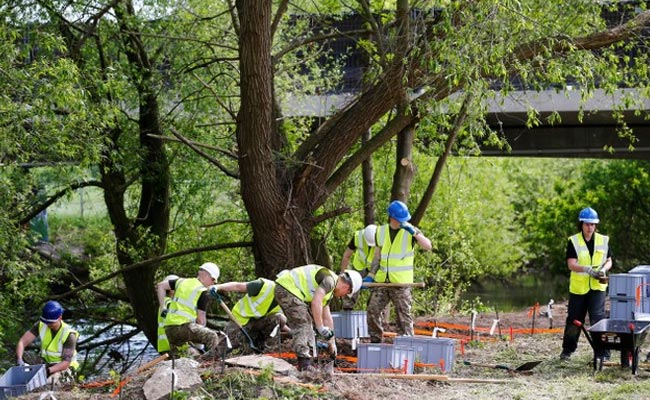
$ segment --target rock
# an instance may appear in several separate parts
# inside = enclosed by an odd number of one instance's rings
[[[148,400],[157,400],[168,399],[172,388],[172,376],[175,376],[174,385],[174,390],[191,390],[202,385],[202,381],[198,370],[199,363],[193,360],[186,358],[181,358],[174,361],[173,370],[172,369],[172,361],[166,361],[159,366],[151,377],[145,383],[143,387],[144,396]]]

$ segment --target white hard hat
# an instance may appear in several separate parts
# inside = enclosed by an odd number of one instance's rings
[[[162,280],[165,281],[176,280],[180,278],[178,275],[171,274],[167,276]]]
[[[208,272],[214,281],[217,281],[219,277],[220,273],[219,267],[215,264],[211,262],[207,262],[203,264],[202,264],[199,269]]]
[[[349,282],[351,283],[352,287],[351,293],[349,294],[350,296],[354,294],[359,291],[362,285],[362,278],[360,274],[360,273],[355,270],[348,269],[342,273],[347,276]]]
[[[372,247],[376,246],[376,236],[377,226],[374,224],[368,224],[364,229],[363,235],[366,242],[370,247]]]

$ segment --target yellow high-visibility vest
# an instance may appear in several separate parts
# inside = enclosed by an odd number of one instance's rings
[[[165,326],[165,319],[158,312],[158,318],[157,341],[157,349],[159,353],[162,353],[170,350],[170,345],[164,328]],[[172,299],[169,297],[165,297],[164,303],[166,308],[168,309],[171,303]]]
[[[41,349],[40,356],[49,364],[55,364],[62,361],[63,346],[71,333],[76,334],[78,339],[78,333],[67,324],[61,320],[61,326],[54,337],[52,335],[52,330],[48,328],[47,324],[39,321],[39,335],[41,343]],[[75,369],[79,367],[77,360],[77,351],[75,349],[69,366]]]
[[[269,309],[274,300],[275,282],[264,278],[259,278],[263,283],[259,292],[257,295],[253,296],[246,295],[238,301],[232,309],[232,313],[235,318],[242,326],[246,325],[251,318],[260,318],[268,314],[272,314],[280,312],[280,307],[276,304],[273,309]]]
[[[196,278],[181,278],[176,281],[175,286],[175,292],[166,317],[164,322],[165,326],[171,326],[182,325],[189,322],[195,322],[198,316],[197,311],[197,306],[200,295],[208,289]]]
[[[364,234],[364,229],[355,232],[354,240],[354,244],[356,248],[351,264],[355,270],[360,271],[360,272],[369,269],[374,256],[375,247],[370,247],[365,239]]]
[[[322,269],[327,270],[335,280],[335,285],[338,280],[338,276],[332,271],[322,266],[313,264],[309,264],[304,266],[294,268],[290,270],[286,270],[281,272],[276,280],[276,284],[281,286],[300,299],[308,303],[312,301],[315,292],[319,285],[316,280],[317,273]],[[323,306],[327,305],[333,294],[333,290],[325,294],[323,301]]]
[[[581,232],[569,238],[573,244],[577,254],[578,265],[596,268],[601,267],[607,259],[608,249],[608,236],[595,233],[593,258],[590,254]],[[590,277],[588,273],[571,271],[570,278],[570,293],[581,295],[586,293],[591,289],[601,291],[605,291],[608,285],[600,283],[597,279]]]
[[[389,225],[387,224],[379,227],[377,231],[377,245],[381,247],[380,265],[375,277],[375,282],[409,283],[413,283],[414,275],[414,250],[412,242],[412,235],[408,234],[404,229],[400,229],[391,243]]]

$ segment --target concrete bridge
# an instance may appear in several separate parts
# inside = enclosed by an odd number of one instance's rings
[[[650,99],[645,99],[640,107],[642,111],[638,113],[631,109],[623,110],[624,120],[633,131],[635,142],[619,137],[620,124],[613,117],[613,111],[623,103],[626,97],[643,98],[637,89],[619,89],[610,95],[599,89],[594,91],[592,97],[581,103],[581,92],[577,90],[560,91],[548,90],[540,92],[530,91],[514,91],[506,97],[501,97],[490,101],[486,118],[491,127],[505,138],[511,147],[510,152],[485,145],[481,145],[482,156],[594,158],[650,159]],[[325,116],[342,107],[355,95],[351,93],[343,93],[325,96],[298,96],[288,99],[284,109],[293,115],[316,116]],[[530,108],[537,110],[541,123],[537,126],[530,128],[526,126],[527,114]],[[551,125],[547,118],[556,111],[562,120]],[[578,120],[581,107],[583,111],[582,121]]]
[[[633,131],[635,142],[619,137],[620,124],[612,117],[612,110],[624,103],[626,95],[636,99],[644,98],[637,89],[619,89],[610,95],[601,90],[595,90],[592,97],[582,103],[583,119],[579,121],[579,112],[581,105],[581,94],[579,90],[570,90],[566,92],[558,92],[551,90],[540,92],[514,92],[507,97],[494,100],[489,104],[487,119],[491,127],[502,134],[511,146],[510,152],[482,145],[482,155],[490,156],[555,157],[642,159],[650,159],[650,100],[646,98],[642,101],[641,112],[623,108],[624,120]],[[527,111],[531,107],[538,111],[541,125],[530,128],[526,127]],[[552,125],[547,122],[547,117],[556,111],[561,117],[561,122]]]

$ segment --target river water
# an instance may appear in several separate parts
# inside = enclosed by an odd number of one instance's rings
[[[515,311],[525,309],[534,306],[537,302],[541,306],[549,303],[552,298],[556,303],[567,298],[568,298],[568,277],[560,277],[549,279],[527,277],[523,279],[506,282],[491,280],[487,280],[479,282],[471,286],[467,292],[462,295],[462,300],[472,300],[479,297],[484,305],[492,309],[496,308],[500,311]]]

